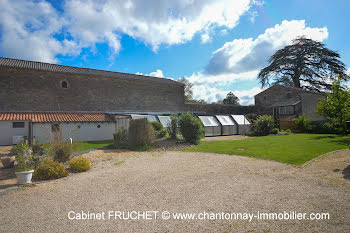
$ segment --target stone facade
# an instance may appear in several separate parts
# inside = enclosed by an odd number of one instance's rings
[[[260,93],[255,96],[255,105],[256,109],[259,114],[268,114],[273,115],[273,107],[294,106],[294,113],[291,115],[299,115],[304,113],[307,117],[314,121],[320,121],[325,119],[316,112],[316,107],[319,100],[325,97],[324,93],[319,93],[305,90],[298,88],[290,87],[279,85],[275,85]]]
[[[184,89],[183,85],[175,83],[153,82],[142,80],[142,76],[138,79],[127,79],[92,75],[72,74],[65,73],[9,67],[3,67],[0,67],[0,111],[107,111],[141,111],[164,112],[180,112],[184,111]],[[66,82],[68,88],[62,88],[62,82]]]

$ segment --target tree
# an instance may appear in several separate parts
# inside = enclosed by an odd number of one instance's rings
[[[184,90],[185,102],[191,102],[192,99],[193,101],[193,92],[192,87],[193,89],[193,84],[187,79],[184,77],[177,80],[178,81],[184,84],[185,85]]]
[[[226,97],[223,101],[223,104],[228,104],[239,105],[239,101],[238,97],[237,97],[231,92],[229,92]]]
[[[334,80],[330,93],[327,93],[327,98],[321,99],[317,106],[317,111],[323,116],[328,119],[336,130],[337,131],[344,134],[347,132],[346,127],[346,121],[350,119],[350,95],[349,90],[341,87],[341,80],[343,80],[339,77]]]
[[[327,49],[323,43],[302,37],[300,37],[293,40],[293,44],[285,47],[277,51],[269,60],[269,65],[261,70],[258,77],[263,88],[270,85],[270,79],[274,79],[274,84],[281,84],[320,92],[325,89],[330,90],[331,86],[329,82],[336,75],[346,78],[345,71],[345,64],[339,60],[340,56],[337,52]]]

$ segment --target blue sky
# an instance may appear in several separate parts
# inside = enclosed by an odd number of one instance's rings
[[[68,65],[131,73],[137,73],[175,79],[186,77],[194,84],[194,98],[204,99],[210,102],[224,98],[229,91],[233,91],[240,99],[240,103],[245,105],[253,103],[253,97],[262,90],[256,78],[257,72],[267,64],[267,59],[277,50],[290,43],[295,37],[304,35],[310,38],[324,42],[327,47],[340,53],[342,61],[350,67],[350,26],[344,21],[350,8],[350,0],[292,0],[288,1],[272,0],[203,0],[199,1],[185,0],[113,0],[84,1],[80,0],[53,1],[35,0],[0,0],[1,13],[0,18],[0,56]]]

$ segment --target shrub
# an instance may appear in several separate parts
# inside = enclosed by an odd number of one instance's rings
[[[285,130],[285,135],[290,135],[292,133],[290,129],[286,129],[288,130]]]
[[[304,113],[303,114],[297,117],[295,121],[296,124],[299,130],[303,133],[307,133],[312,131],[312,121],[308,118],[306,117]]]
[[[158,131],[156,131],[156,134],[159,139],[160,138],[166,137],[167,133],[167,130],[166,129],[162,129]]]
[[[50,149],[51,152],[55,161],[64,163],[70,160],[71,155],[73,151],[73,148],[71,143],[67,142],[55,142],[51,144]]]
[[[70,175],[69,174],[69,172],[65,170],[65,168],[63,164],[59,162],[55,161],[51,159],[44,159],[41,164],[35,170],[33,176],[34,179],[39,180],[43,180],[56,179]]]
[[[277,135],[279,133],[279,129],[278,128],[274,128],[271,132],[272,134]]]
[[[81,157],[79,158],[74,158],[70,161],[69,165],[72,170],[72,171],[77,172],[83,172],[87,171],[91,168],[91,164],[90,162],[87,158]]]
[[[159,122],[151,122],[152,125],[155,131],[159,131],[163,129],[163,125]]]
[[[192,144],[198,144],[201,138],[204,137],[204,127],[202,123],[199,118],[190,113],[186,113],[181,115],[178,121],[181,133],[183,136],[186,142],[188,142]]]
[[[272,116],[266,115],[262,115],[261,117],[260,115],[254,123],[252,129],[254,134],[260,136],[264,136],[270,134],[274,128],[274,120]]]
[[[174,114],[170,115],[170,121],[167,126],[168,133],[169,135],[172,139],[176,139],[177,138],[178,126],[178,116],[177,114]]]
[[[128,135],[127,130],[123,127],[122,127],[113,134],[114,138],[114,143],[113,148],[120,149],[126,149],[128,146]]]
[[[142,119],[137,119],[131,120],[129,126],[128,141],[128,145],[130,149],[143,150],[148,150],[153,145],[155,138],[155,134],[154,129],[150,122],[145,118],[140,118]]]

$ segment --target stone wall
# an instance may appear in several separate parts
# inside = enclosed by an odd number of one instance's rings
[[[82,75],[70,74],[23,69],[0,67],[0,111],[129,111],[180,112],[184,111],[184,87],[176,84],[159,83],[140,80],[133,80],[87,75]],[[65,89],[61,87],[61,81],[66,81],[69,88]]]
[[[201,114],[237,114],[235,115],[254,113],[256,112],[254,106],[246,106],[234,105],[214,104],[202,104],[190,103],[186,103],[185,106],[185,111],[187,112],[191,112]]]

